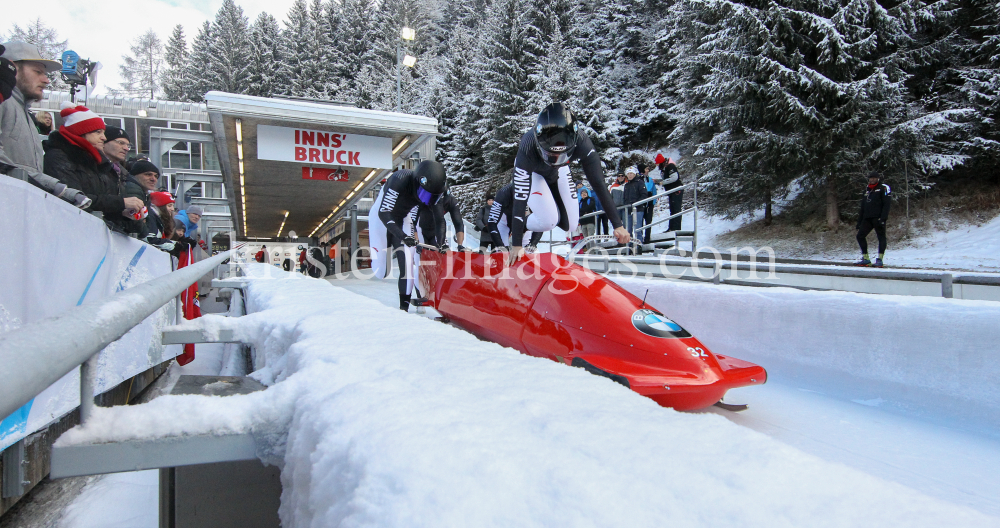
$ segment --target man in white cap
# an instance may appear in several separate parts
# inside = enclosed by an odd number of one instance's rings
[[[44,163],[44,151],[37,131],[28,109],[31,102],[43,99],[43,91],[51,82],[46,74],[60,70],[61,66],[59,62],[42,58],[36,46],[27,43],[14,41],[2,44],[5,48],[3,56],[16,65],[16,84],[10,99],[0,106],[0,145],[8,159],[19,165],[42,171]]]
[[[8,42],[0,46],[3,67],[8,70],[12,64],[15,71],[15,82],[10,94],[0,105],[0,172],[27,181],[81,208],[89,208],[92,202],[85,194],[44,173],[44,152],[40,137],[28,109],[31,102],[42,99],[44,89],[50,83],[47,73],[59,70],[61,66],[59,62],[42,58],[34,45],[21,42]]]

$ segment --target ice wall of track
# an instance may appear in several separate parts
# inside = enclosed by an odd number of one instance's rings
[[[802,380],[860,401],[882,401],[913,413],[946,413],[985,423],[1000,424],[1000,303],[938,298],[861,294],[845,292],[802,291],[788,288],[756,288],[677,281],[626,279],[614,279],[640,298],[649,290],[647,302],[689,330],[714,352],[741,358],[764,365],[771,375]]]

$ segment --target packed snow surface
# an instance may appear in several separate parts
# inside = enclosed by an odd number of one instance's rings
[[[98,410],[92,422],[65,435],[59,442],[100,441],[129,437],[250,430],[268,452],[265,459],[281,464],[283,491],[280,513],[283,526],[936,526],[998,526],[1000,520],[813,456],[712,414],[679,413],[662,407],[613,382],[555,362],[525,356],[443,324],[396,310],[323,281],[279,274],[280,278],[251,280],[247,299],[249,314],[233,322],[238,333],[254,345],[257,356],[256,376],[271,387],[256,394],[221,398],[166,396],[142,406]],[[256,265],[254,273],[273,273],[268,267]],[[133,423],[141,414],[152,415],[140,425]]]

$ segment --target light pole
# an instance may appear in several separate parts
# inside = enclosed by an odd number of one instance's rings
[[[415,57],[408,55],[401,57],[402,52],[401,45],[401,41],[397,41],[396,53],[397,63],[397,99],[396,112],[401,112],[401,66],[414,67],[416,61]],[[413,41],[415,37],[415,30],[404,26],[401,31],[401,39]]]

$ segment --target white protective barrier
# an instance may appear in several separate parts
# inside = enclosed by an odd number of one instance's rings
[[[1000,316],[999,302],[826,291],[801,291],[789,288],[759,288],[663,280],[644,280],[612,277],[616,282],[640,298],[648,294],[646,302],[686,328],[714,352],[755,362],[767,368],[770,380],[807,381],[807,385],[857,401],[876,401],[910,414],[948,416],[995,430],[1000,417],[1000,353],[996,347]]]
[[[27,183],[0,175],[0,229],[4,234],[4,247],[0,255],[0,333],[37,321],[58,315],[72,307],[89,303],[171,272],[170,255],[140,241],[109,231],[103,221],[62,201]],[[156,312],[123,337],[100,352],[95,383],[95,395],[107,391],[125,380],[181,353],[181,345],[161,346],[159,328],[173,323],[176,307],[171,303]],[[57,420],[79,405],[79,369],[63,377],[17,411],[0,421],[0,450]]]

